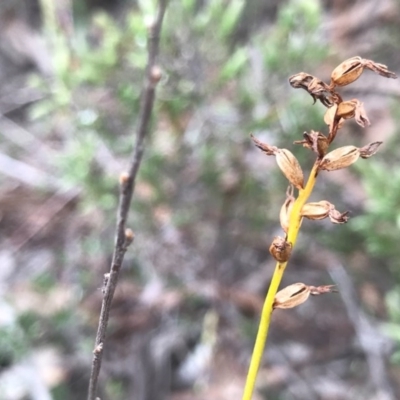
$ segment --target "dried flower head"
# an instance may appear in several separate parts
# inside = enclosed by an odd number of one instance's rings
[[[302,144],[304,147],[309,149],[318,154],[321,159],[326,153],[329,147],[329,143],[327,137],[320,132],[315,131],[311,130],[310,133],[304,132],[303,135],[304,139],[300,141],[295,141],[294,144]]]
[[[318,98],[325,107],[331,107],[334,103],[335,95],[330,91],[330,87],[325,83],[319,79],[307,73],[301,72],[290,77],[289,80],[290,85],[294,88],[301,88],[307,91],[313,98],[315,103]]]

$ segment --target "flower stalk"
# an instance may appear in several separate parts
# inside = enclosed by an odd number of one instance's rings
[[[345,120],[354,119],[362,128],[370,124],[361,101],[354,99],[345,102],[335,89],[350,84],[359,78],[365,69],[371,70],[384,77],[396,79],[396,75],[384,65],[356,57],[345,61],[333,70],[329,86],[318,78],[303,72],[294,75],[288,80],[292,87],[305,89],[315,101],[319,100],[328,109],[324,118],[329,128],[328,136],[312,131],[304,133],[303,140],[294,142],[314,152],[317,156],[305,186],[301,167],[294,155],[288,149],[282,149],[263,143],[252,136],[255,145],[268,156],[276,156],[278,165],[291,185],[280,213],[280,220],[282,228],[286,234],[285,238],[275,237],[270,247],[270,253],[277,261],[268,291],[263,306],[257,334],[248,372],[242,400],[251,400],[268,335],[272,312],[276,308],[291,308],[302,304],[311,295],[328,293],[337,291],[330,285],[314,287],[301,283],[292,284],[278,292],[279,287],[290,257],[294,249],[303,217],[313,220],[318,220],[327,217],[335,224],[345,223],[348,219],[347,212],[341,213],[335,209],[335,206],[327,201],[317,202],[306,204],[315,186],[317,177],[320,171],[332,171],[348,167],[360,158],[366,159],[375,154],[382,142],[375,142],[361,148],[346,146],[327,152]],[[298,190],[297,199],[293,195],[293,186]]]

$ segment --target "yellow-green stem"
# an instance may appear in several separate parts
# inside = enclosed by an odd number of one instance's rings
[[[265,346],[268,334],[274,299],[277,292],[287,264],[287,262],[277,262],[275,269],[262,310],[256,339],[246,381],[242,400],[251,400],[253,394],[257,376]],[[305,188],[299,191],[299,194],[294,204],[290,217],[287,241],[294,247],[301,224],[302,219],[301,214],[301,210],[311,194],[315,184],[318,170],[318,161],[316,161],[312,169]]]

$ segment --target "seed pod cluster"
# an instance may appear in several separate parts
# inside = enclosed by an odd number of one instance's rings
[[[315,175],[308,180],[313,179],[322,171],[334,171],[348,167],[354,163],[360,158],[367,159],[376,153],[382,142],[378,141],[359,147],[348,145],[333,149],[329,149],[346,120],[353,120],[362,127],[370,125],[363,103],[357,99],[343,100],[337,89],[351,84],[360,78],[365,70],[370,70],[386,78],[397,79],[396,75],[388,69],[385,65],[358,56],[347,59],[332,70],[329,85],[317,77],[302,71],[289,77],[289,84],[294,88],[300,88],[308,92],[315,102],[320,101],[327,109],[323,119],[328,126],[327,134],[312,130],[303,134],[303,139],[294,142],[312,151],[316,156],[314,167]],[[290,184],[286,197],[281,207],[279,217],[282,230],[286,233],[284,237],[277,236],[273,240],[269,248],[270,253],[283,269],[291,256],[293,244],[288,238],[295,237],[303,219],[320,220],[327,218],[334,224],[342,224],[348,221],[348,211],[342,213],[337,210],[333,204],[326,200],[306,203],[303,199],[310,195],[308,183],[305,183],[303,171],[298,160],[292,152],[285,148],[280,148],[264,143],[252,136],[254,144],[268,156],[275,156],[278,166]],[[273,308],[292,308],[306,301],[310,295],[320,294],[335,291],[332,286],[309,286],[302,283],[297,283],[287,287],[276,294]],[[296,198],[294,190],[297,189],[300,195]],[[295,236],[291,228],[296,230]]]

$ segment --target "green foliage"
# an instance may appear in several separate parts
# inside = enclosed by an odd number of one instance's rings
[[[381,157],[379,161],[375,161],[362,166],[362,171],[364,186],[367,195],[366,206],[366,212],[361,216],[354,219],[352,226],[357,232],[362,232],[365,238],[367,249],[372,255],[384,257],[388,261],[395,263],[393,270],[397,269],[399,252],[397,244],[398,238],[400,234],[400,212],[399,208],[400,200],[400,171],[391,168],[385,160]],[[390,168],[390,179],[382,179],[382,175],[386,177]]]
[[[399,348],[400,344],[400,286],[396,285],[386,296],[386,300],[387,308],[389,316],[389,322],[384,324],[384,331],[389,337],[393,339],[396,344],[396,351],[392,355],[391,359],[394,364],[400,365],[400,352]]]

